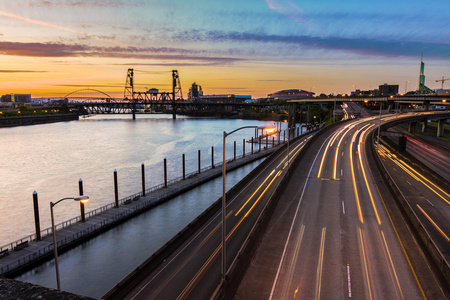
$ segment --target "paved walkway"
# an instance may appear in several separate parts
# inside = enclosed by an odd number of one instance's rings
[[[222,175],[222,164],[217,164],[215,168],[202,171],[200,174],[192,175],[183,180],[170,183],[167,187],[161,186],[147,190],[146,197],[139,193],[120,200],[118,208],[114,207],[114,203],[107,205],[103,207],[87,213],[85,222],[80,222],[80,217],[69,220],[60,224],[56,225],[56,230],[58,249],[60,251],[67,249],[129,218],[176,196],[182,193]],[[42,239],[37,241],[33,235],[0,248],[0,276],[7,276],[53,256],[53,240],[51,227],[42,231]],[[278,148],[274,147],[253,154],[249,154],[234,161],[227,161],[227,171],[231,171],[251,162],[267,156]]]

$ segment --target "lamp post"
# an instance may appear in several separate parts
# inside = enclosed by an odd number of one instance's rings
[[[60,202],[65,200],[72,199],[76,201],[78,201],[84,204],[88,202],[89,198],[88,196],[81,196],[77,197],[71,197],[63,198],[54,203],[50,202],[51,217],[52,227],[53,238],[54,248],[55,266],[56,274],[57,286],[57,290],[61,291],[60,282],[59,271],[58,260],[57,247],[56,234],[54,218],[53,207]]]
[[[319,128],[322,122],[321,117],[319,117]],[[314,119],[318,118],[316,117],[318,116],[314,116]]]
[[[377,151],[379,151],[380,135],[381,119],[382,107],[382,103],[381,100],[379,104],[380,104],[379,119],[378,131],[377,144]],[[386,101],[387,103],[387,100]]]
[[[273,126],[265,126],[261,127],[257,126],[245,126],[234,130],[228,133],[224,131],[223,134],[223,182],[222,205],[222,260],[221,258],[222,264],[221,269],[222,277],[222,281],[226,281],[226,244],[225,246],[226,240],[226,137],[238,131],[243,129],[254,128],[256,133],[258,129],[264,130],[268,133],[275,133],[277,129]]]

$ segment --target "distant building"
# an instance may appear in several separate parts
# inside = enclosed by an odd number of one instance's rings
[[[200,99],[198,98],[204,95],[203,94],[202,87],[194,82],[190,88],[188,94],[188,100],[193,101]]]
[[[219,95],[207,95],[199,96],[198,99],[203,102],[220,103],[244,103],[244,102],[249,99],[253,99],[251,95],[244,95],[226,94],[223,94]]]
[[[382,95],[398,95],[399,85],[389,85],[386,83],[384,84],[379,86],[379,94]]]
[[[271,98],[276,99],[274,98],[283,99],[287,99],[303,97],[312,97],[316,94],[315,93],[297,89],[289,89],[287,90],[283,90],[268,94],[268,98]]]
[[[448,89],[438,89],[440,90],[436,90],[437,94],[437,95],[442,96],[450,96],[450,90]]]
[[[31,101],[31,94],[15,94],[14,93],[10,94],[2,95],[1,100],[1,102],[7,102],[24,103],[30,103]]]
[[[155,88],[152,88],[148,90],[147,93],[152,94],[158,94],[159,92],[159,90]]]

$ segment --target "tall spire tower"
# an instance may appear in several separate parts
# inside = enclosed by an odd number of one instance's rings
[[[425,82],[424,67],[425,65],[423,61],[423,53],[422,51],[421,62],[420,73],[419,80],[419,84],[416,94],[426,94],[433,93],[433,91],[426,86],[425,87]]]

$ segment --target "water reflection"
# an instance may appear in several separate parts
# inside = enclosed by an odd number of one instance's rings
[[[61,276],[61,284],[62,290],[97,298],[102,295],[169,240],[222,195],[222,177],[211,181],[154,208],[126,222],[121,224],[59,256],[59,264]],[[14,279],[54,288],[56,284],[54,264],[52,260]],[[231,172],[227,173],[227,186],[231,188],[235,184],[261,162],[258,161]]]

